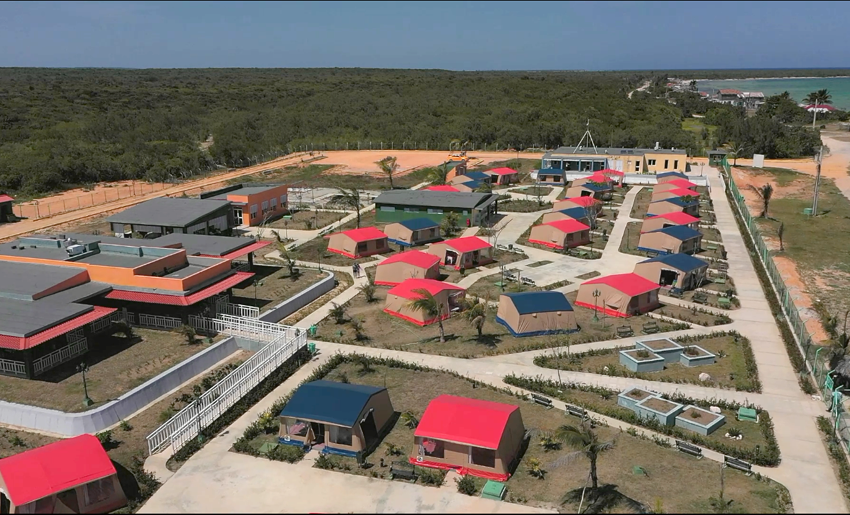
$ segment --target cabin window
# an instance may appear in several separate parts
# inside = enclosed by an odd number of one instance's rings
[[[107,477],[86,484],[84,489],[86,505],[90,505],[97,504],[105,501],[111,498],[114,493],[114,485],[112,477]]]
[[[352,430],[351,428],[336,426],[329,426],[330,434],[330,439],[332,443],[348,446],[352,446]]]
[[[421,438],[419,446],[419,450],[421,455],[437,458],[444,458],[445,452],[445,444],[443,441],[426,438]]]
[[[363,243],[358,243],[357,248],[357,252],[360,253],[365,252],[367,249],[367,243],[365,242],[361,242]]]
[[[477,465],[491,468],[495,467],[495,450],[470,446],[469,463]]]
[[[274,211],[277,209],[277,200],[276,198],[272,198],[271,200],[270,198],[270,208],[273,212]]]
[[[635,171],[638,172],[640,171],[640,161],[636,161],[635,164]]]
[[[284,419],[287,429],[287,434],[294,436],[306,437],[309,427],[309,423],[306,421],[294,418],[288,417]]]
[[[428,214],[443,214],[443,210],[441,209],[434,208],[430,208],[427,210]]]
[[[656,159],[648,159],[648,166],[655,166],[656,164]]]
[[[282,207],[286,205],[287,201],[287,195],[281,195],[280,198],[280,203]]]
[[[673,164],[674,169],[678,169],[678,160],[674,160],[674,166]]]
[[[419,209],[417,208],[405,207],[404,210],[406,212],[414,213],[418,213],[419,211]]]
[[[383,211],[389,212],[393,212],[395,211],[395,207],[391,206],[381,206],[380,210]]]
[[[664,167],[665,171],[667,168],[668,170],[669,160],[664,160]]]

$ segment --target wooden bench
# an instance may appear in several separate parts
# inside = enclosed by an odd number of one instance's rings
[[[712,282],[716,284],[726,284],[726,277],[724,276],[719,276],[721,277],[716,277],[712,279]]]
[[[679,440],[675,441],[676,448],[680,451],[693,456],[697,457],[697,459],[701,459],[703,456],[701,448],[686,442]]]
[[[692,302],[700,304],[707,304],[708,300],[708,295],[702,292],[696,292],[693,297]]]
[[[617,328],[617,333],[618,337],[629,337],[634,335],[634,332],[631,326],[625,325],[626,326],[621,326]]]
[[[705,245],[704,246],[704,250],[711,251],[715,251],[719,248],[717,247],[719,246],[711,244],[707,244]]]
[[[743,472],[748,476],[752,474],[752,464],[746,462],[742,460],[728,456],[724,456],[724,466],[726,466]]]
[[[682,290],[678,288],[671,288],[668,293],[668,296],[679,299],[683,298],[684,294],[683,290]]]
[[[643,324],[642,331],[643,334],[654,334],[659,332],[660,328],[655,321],[651,321]]]
[[[730,298],[726,297],[719,297],[717,303],[718,301],[718,306],[722,308],[729,309],[731,308],[731,302]]]
[[[417,477],[414,465],[408,462],[402,461],[393,461],[390,467],[390,476],[392,480],[398,477],[402,479],[407,479],[415,481]]]
[[[530,396],[531,400],[535,403],[543,406],[547,409],[553,408],[552,400],[548,398],[535,393],[531,393]]]
[[[582,408],[569,404],[565,404],[565,414],[576,416],[583,420],[587,417],[587,412]]]
[[[532,286],[536,286],[536,285],[535,281],[527,277],[522,277],[520,282],[523,284]]]

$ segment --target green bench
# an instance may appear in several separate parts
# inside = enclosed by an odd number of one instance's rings
[[[718,250],[718,246],[716,245],[710,244],[706,244],[705,246],[704,244],[704,249],[708,251],[714,251]]]
[[[617,333],[618,337],[629,337],[634,335],[634,332],[631,326],[625,325],[617,328]]]
[[[727,297],[719,297],[717,303],[718,301],[718,306],[722,308],[729,309],[731,308],[731,300]]]
[[[722,284],[720,285],[726,284],[726,277],[720,276],[722,277],[716,277],[712,279],[712,282],[716,284]]]
[[[692,300],[693,303],[703,304],[707,304],[708,300],[708,295],[702,292],[696,292],[693,297]]]
[[[660,329],[657,323],[653,321],[644,323],[642,329],[643,334],[652,334],[659,333]]]
[[[741,421],[747,421],[754,422],[758,423],[759,419],[758,412],[754,409],[750,408],[740,407],[736,414],[736,420]]]

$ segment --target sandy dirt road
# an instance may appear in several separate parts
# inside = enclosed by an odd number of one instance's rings
[[[185,192],[188,196],[193,192],[202,189],[211,189],[210,186],[218,185],[233,178],[239,177],[294,164],[299,164],[304,156],[300,154],[294,154],[260,164],[212,176],[197,180],[169,186],[164,189],[157,189],[144,195],[126,197],[122,199],[64,213],[51,217],[0,225],[0,241],[6,241],[24,235],[40,231],[53,226],[84,220],[93,217],[124,209],[150,199],[158,197],[179,195]],[[57,201],[53,196],[39,201],[45,203]],[[61,200],[64,193],[56,197]],[[108,188],[108,185],[101,185],[102,188]]]
[[[336,165],[335,171],[343,172],[380,173],[376,162],[388,156],[396,156],[400,176],[405,172],[420,168],[440,165],[448,159],[449,151],[388,150],[333,151],[322,152],[325,158],[317,162],[324,165]],[[485,165],[497,161],[503,161],[519,157],[525,159],[540,159],[543,155],[542,153],[510,152],[506,151],[498,152],[484,152],[468,151],[467,156],[470,160],[470,166]]]

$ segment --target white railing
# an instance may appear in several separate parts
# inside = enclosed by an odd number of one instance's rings
[[[257,307],[247,305],[226,303],[218,314],[226,314],[239,317],[254,318],[258,318],[260,313],[259,308]]]
[[[123,317],[121,311],[116,311],[105,317],[95,321],[90,324],[90,328],[92,333],[97,333],[101,331],[110,326],[112,322],[121,320]]]
[[[84,353],[88,350],[87,341],[86,337],[80,337],[69,345],[52,352],[38,359],[33,362],[34,375],[38,375],[72,359],[75,357]]]
[[[142,313],[138,313],[138,325],[144,327],[148,327],[160,329],[168,329],[166,330],[175,329],[181,327],[183,324],[181,319],[177,318],[158,315],[151,315]]]
[[[199,435],[202,429],[210,425],[247,393],[298,351],[307,344],[307,331],[287,326],[264,323],[251,319],[239,319],[223,315],[214,321],[221,331],[234,336],[246,336],[251,328],[257,329],[254,339],[277,335],[272,341],[207,391],[199,398],[185,407],[147,437],[149,454],[157,453],[171,446],[172,452],[176,452],[190,440]],[[267,326],[277,326],[276,332]]]
[[[4,359],[0,359],[0,373],[5,374],[12,375],[16,375],[26,377],[26,367],[24,362],[22,362]]]

